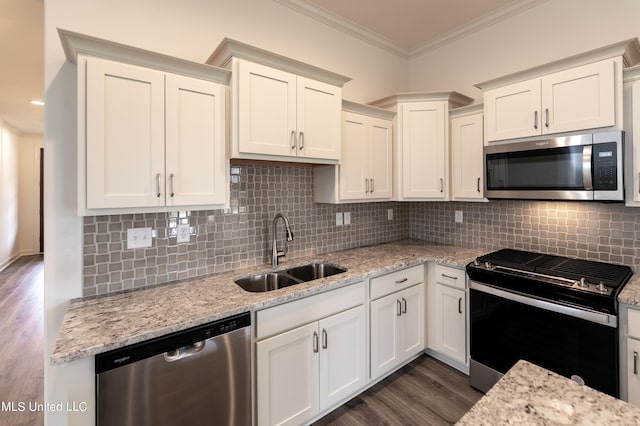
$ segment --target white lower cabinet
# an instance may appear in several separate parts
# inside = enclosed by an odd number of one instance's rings
[[[442,265],[432,264],[430,268],[428,298],[428,348],[437,355],[445,356],[443,360],[458,368],[468,367],[468,361],[466,291],[466,275],[464,270],[448,267]]]
[[[327,293],[328,299],[323,301],[322,295],[300,300],[274,308],[272,315],[265,315],[265,322],[282,324],[300,319],[305,315],[321,319],[258,341],[256,345],[257,425],[297,425],[307,423],[320,413],[337,404],[346,400],[366,385],[367,352],[366,347],[366,312],[364,303],[364,288],[361,282],[352,286]],[[335,314],[326,316],[328,312],[339,310],[357,300],[357,295],[362,295],[359,305]],[[258,332],[260,337],[260,314],[258,320]],[[267,325],[264,330],[274,330]]]
[[[621,321],[620,327],[621,365],[621,398],[634,405],[640,407],[640,310],[634,308],[626,305],[620,307]]]
[[[640,406],[640,340],[629,338],[627,338],[627,364],[626,373],[628,381],[627,386],[627,392],[628,402],[636,406]]]
[[[424,265],[414,267],[399,271],[380,277],[371,280],[371,298],[376,300],[370,302],[371,369],[370,376],[372,380],[380,377],[393,370],[424,350]]]

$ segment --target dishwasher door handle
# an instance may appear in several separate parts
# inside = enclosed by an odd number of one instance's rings
[[[199,341],[189,345],[178,348],[174,350],[168,351],[164,353],[164,358],[166,362],[174,362],[179,360],[184,359],[197,354],[203,351],[205,347],[206,342],[204,341]]]

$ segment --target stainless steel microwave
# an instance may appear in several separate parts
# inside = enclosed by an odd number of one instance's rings
[[[623,176],[623,145],[624,133],[620,131],[595,133],[524,142],[510,143],[484,147],[485,197],[490,198],[556,200],[575,200],[620,201],[624,200]]]

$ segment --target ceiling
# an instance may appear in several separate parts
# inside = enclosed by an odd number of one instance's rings
[[[0,57],[2,61],[0,84],[0,118],[21,133],[43,133],[44,112],[42,106],[31,105],[28,100],[44,100],[44,7],[43,0],[0,0]]]
[[[280,3],[368,42],[407,58],[435,47],[536,5],[546,0],[351,0],[274,0]],[[22,133],[43,133],[44,125],[43,107],[30,104],[29,99],[43,100],[44,58],[44,7],[43,0],[0,0],[0,54],[3,64],[0,82],[0,118]]]

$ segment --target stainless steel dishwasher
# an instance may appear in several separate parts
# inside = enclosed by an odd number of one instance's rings
[[[235,316],[102,354],[96,356],[96,391],[97,407],[96,414],[97,426],[156,426],[185,424],[191,425],[250,425],[252,418],[250,358],[250,313],[244,313]]]

